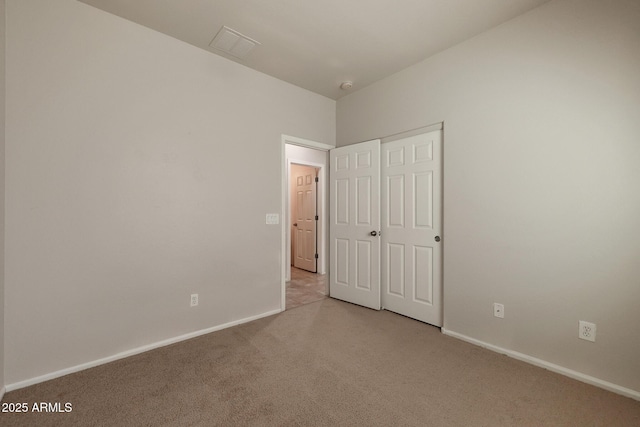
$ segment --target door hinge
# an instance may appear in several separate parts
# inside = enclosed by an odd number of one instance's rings
[[[315,259],[318,259],[319,257],[317,253],[315,255]]]
[[[319,216],[317,215],[315,215],[315,219],[316,221],[319,220]]]
[[[315,181],[316,183],[319,182],[319,177],[315,177]]]

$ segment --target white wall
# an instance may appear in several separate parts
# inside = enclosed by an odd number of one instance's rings
[[[640,391],[640,340],[636,331],[640,321],[640,115],[640,3],[632,0],[557,0],[543,6],[360,91],[340,99],[337,105],[337,140],[341,146],[444,121],[444,321],[446,329],[489,344],[546,361],[636,391]],[[577,339],[579,319],[597,323],[597,341],[593,343]],[[505,303],[505,320],[492,317],[492,302]]]
[[[8,0],[7,5],[6,236],[6,383],[19,385],[30,379],[192,332],[281,309],[281,227],[265,225],[265,213],[281,211],[281,134],[295,135],[328,144],[335,145],[335,102],[73,0]],[[189,294],[199,292],[200,306],[189,308]]]
[[[0,401],[4,392],[5,381],[4,368],[5,364],[4,349],[4,247],[4,243],[5,191],[5,38],[5,0],[0,0]]]

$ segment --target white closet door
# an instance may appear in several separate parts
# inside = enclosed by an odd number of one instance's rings
[[[330,220],[330,296],[335,298],[375,309],[380,309],[380,187],[380,140],[375,140],[330,150],[331,211]]]
[[[382,286],[382,308],[438,326],[442,326],[442,243],[440,239],[442,231],[442,131],[435,131],[382,144]]]

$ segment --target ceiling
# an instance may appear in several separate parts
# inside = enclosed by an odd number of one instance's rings
[[[79,0],[101,9],[293,84],[330,98],[335,99],[362,88],[549,1],[545,0],[367,0],[220,0]],[[240,59],[208,46],[223,25],[261,43],[244,58]],[[348,90],[339,89],[342,81],[353,81],[353,88]]]

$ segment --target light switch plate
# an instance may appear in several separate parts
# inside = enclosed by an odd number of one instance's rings
[[[279,224],[279,214],[277,213],[270,213],[266,214],[266,224],[271,225],[275,225]]]

